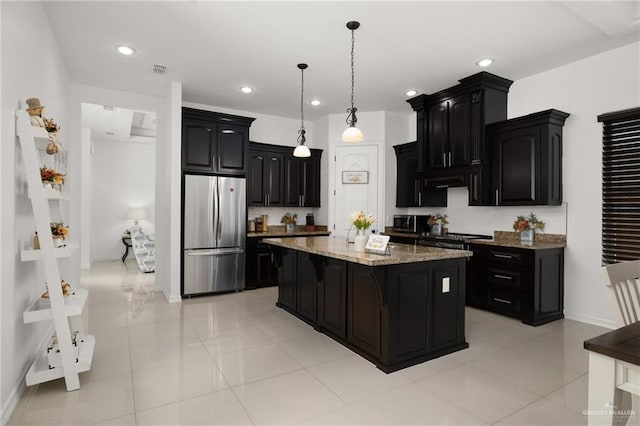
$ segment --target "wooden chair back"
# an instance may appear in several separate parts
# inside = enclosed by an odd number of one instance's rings
[[[640,321],[640,260],[634,260],[620,263],[612,264],[602,267],[603,280],[610,291],[609,294],[611,305],[615,307],[616,322],[619,327]]]

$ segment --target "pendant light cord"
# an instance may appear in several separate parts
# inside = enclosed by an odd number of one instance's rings
[[[301,69],[301,95],[300,102],[301,122],[301,130],[304,130],[304,110],[303,105],[304,101],[304,69]]]
[[[354,70],[354,46],[355,40],[354,31],[356,30],[351,30],[351,108],[353,111],[354,105],[354,87],[355,83]]]

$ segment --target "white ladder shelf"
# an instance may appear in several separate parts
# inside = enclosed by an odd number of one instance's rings
[[[52,320],[57,337],[61,358],[61,367],[49,368],[45,347],[41,348],[25,378],[26,384],[31,385],[64,377],[68,391],[80,389],[79,373],[90,370],[96,341],[93,336],[86,335],[79,338],[77,357],[73,348],[69,318],[80,315],[87,299],[88,293],[83,289],[74,289],[74,294],[64,297],[62,289],[59,269],[58,258],[68,258],[80,245],[75,242],[67,241],[64,247],[55,248],[50,227],[51,219],[49,200],[61,202],[69,200],[65,194],[43,187],[40,174],[40,163],[37,149],[46,146],[49,135],[44,129],[31,126],[28,114],[25,110],[17,110],[16,115],[16,133],[19,138],[26,172],[29,194],[41,249],[26,249],[21,251],[21,261],[39,261],[43,262],[45,279],[48,284],[49,301],[36,300],[23,314],[24,323]]]

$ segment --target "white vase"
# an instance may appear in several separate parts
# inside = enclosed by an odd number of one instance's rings
[[[368,238],[365,233],[365,232],[364,228],[363,230],[357,230],[356,236],[354,242],[354,251],[357,252],[365,252],[365,249]]]

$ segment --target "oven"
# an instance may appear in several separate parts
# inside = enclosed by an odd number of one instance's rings
[[[475,239],[492,239],[491,236],[475,234],[448,233],[443,235],[423,235],[418,238],[418,245],[449,249],[468,250],[468,242]]]

